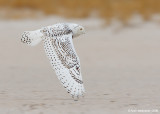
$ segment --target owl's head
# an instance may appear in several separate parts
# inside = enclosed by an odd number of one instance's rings
[[[73,38],[77,37],[83,34],[85,34],[85,30],[84,27],[77,24],[69,23],[69,28],[72,30],[73,34]]]

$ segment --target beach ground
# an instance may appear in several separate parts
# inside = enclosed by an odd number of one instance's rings
[[[128,111],[136,110],[150,110],[150,114],[156,111],[160,111],[160,44],[160,27],[158,23],[151,22],[147,22],[137,26],[122,27],[118,29],[113,25],[106,27],[101,26],[102,23],[97,20],[88,19],[84,20],[72,20],[55,17],[47,17],[49,18],[37,19],[13,20],[1,20],[0,23],[0,114],[126,114],[131,113]],[[75,102],[64,89],[61,85],[50,65],[43,48],[43,44],[41,43],[35,47],[31,47],[24,45],[20,41],[22,31],[39,29],[41,27],[53,24],[58,22],[74,22],[83,25],[86,29],[86,34],[74,40],[74,44],[81,61],[81,66],[83,79],[86,92],[85,97]],[[133,113],[137,114],[138,112]]]

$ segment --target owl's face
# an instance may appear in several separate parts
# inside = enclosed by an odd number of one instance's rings
[[[72,30],[73,34],[73,38],[77,37],[83,34],[85,34],[85,30],[84,27],[77,24],[70,24],[70,29]]]

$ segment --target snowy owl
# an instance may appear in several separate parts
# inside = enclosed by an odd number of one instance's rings
[[[78,100],[79,96],[83,96],[85,91],[84,89],[81,72],[80,66],[80,62],[79,57],[78,57],[73,44],[72,39],[77,37],[85,33],[84,27],[81,26],[77,24],[69,23],[60,23],[45,27],[34,31],[25,31],[22,35],[21,42],[22,42],[28,45],[33,46],[37,45],[40,41],[43,41],[44,47],[46,54],[48,57],[52,66],[55,71],[58,78],[61,82],[64,87],[67,91],[67,92],[71,94],[72,97],[76,100]]]

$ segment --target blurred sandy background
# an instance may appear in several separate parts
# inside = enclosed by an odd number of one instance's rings
[[[31,0],[0,0],[0,114],[98,114],[124,114],[133,113],[128,110],[151,110],[147,113],[152,113],[156,111],[154,114],[160,113],[160,42],[160,0]],[[74,44],[81,61],[81,66],[86,93],[85,98],[81,99],[77,102],[73,101],[60,84],[54,72],[50,66],[49,62],[44,52],[42,43],[35,47],[28,47],[20,42],[21,33],[26,30],[34,30],[49,25],[54,24],[59,22],[73,22],[82,25],[86,28],[86,34],[74,40]],[[138,114],[138,112],[134,112],[134,114]]]

